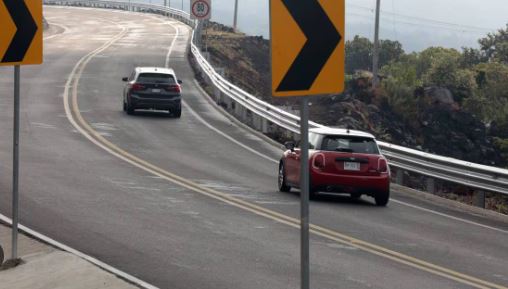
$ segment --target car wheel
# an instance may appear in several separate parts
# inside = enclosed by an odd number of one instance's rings
[[[314,200],[317,199],[318,195],[318,194],[317,190],[313,187],[312,182],[312,181],[309,176],[309,198],[310,200]]]
[[[286,184],[286,176],[283,162],[281,162],[279,166],[278,181],[278,187],[279,191],[284,192],[289,192],[291,188],[291,187]]]
[[[386,206],[389,200],[390,192],[389,190],[385,190],[387,191],[382,191],[375,194],[374,199],[375,197],[375,202],[377,206]]]
[[[123,110],[124,112],[127,111],[127,105],[124,99],[123,104]]]
[[[181,108],[180,108],[176,110],[175,110],[173,114],[175,116],[173,117],[180,118],[181,116]]]
[[[133,115],[134,113],[134,109],[128,102],[126,105],[126,111],[128,115]]]
[[[351,193],[350,195],[351,199],[356,200],[360,199],[362,195],[361,193]]]

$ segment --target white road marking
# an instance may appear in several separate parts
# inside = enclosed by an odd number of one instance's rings
[[[42,123],[34,122],[32,122],[31,125],[38,128],[51,129],[56,129],[56,126],[54,125]]]
[[[407,203],[399,200],[393,199],[391,199],[393,202],[406,206],[423,211],[434,214],[451,219],[473,225],[496,231],[503,233],[508,233],[508,231],[494,227],[486,225],[472,221],[457,217],[442,213],[429,209]]]
[[[56,26],[62,28],[63,30],[63,32],[57,33],[43,38],[44,41],[49,40],[58,36],[60,36],[67,33],[69,30],[69,28],[63,25],[54,23],[47,23],[50,25]]]
[[[276,160],[240,142],[210,124],[195,112],[186,102],[182,100],[182,103],[185,108],[197,119],[207,127],[212,130],[214,131],[228,140],[241,147],[256,155],[273,163],[278,163],[278,160]]]
[[[161,191],[161,189],[155,188],[143,187],[137,186],[133,186],[135,187],[126,187],[129,189],[141,190],[152,191]]]

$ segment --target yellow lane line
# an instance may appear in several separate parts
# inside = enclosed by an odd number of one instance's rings
[[[195,192],[215,199],[236,207],[298,229],[300,228],[300,220],[259,206],[231,196],[225,193],[201,186],[193,182],[154,165],[131,154],[117,146],[103,137],[86,122],[79,111],[78,102],[78,89],[80,77],[89,61],[96,55],[110,47],[114,43],[120,39],[128,32],[123,27],[120,33],[102,46],[83,57],[75,66],[68,79],[64,95],[64,105],[68,119],[78,131],[95,144],[121,159],[137,167],[166,180]],[[310,229],[313,234],[340,243],[345,244],[387,259],[440,276],[477,288],[487,288],[508,289],[503,286],[486,281],[439,266],[374,244],[366,242],[326,228],[311,224]],[[72,87],[72,100],[69,104],[69,91]]]

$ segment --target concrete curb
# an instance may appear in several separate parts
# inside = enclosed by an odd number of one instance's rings
[[[113,267],[95,258],[85,254],[77,250],[70,247],[50,238],[27,227],[19,223],[18,227],[19,231],[34,239],[47,244],[61,250],[72,254],[100,268],[105,271],[110,273],[123,280],[131,284],[143,289],[160,289],[154,286],[131,275]],[[0,214],[0,221],[12,227],[12,220],[4,215]]]

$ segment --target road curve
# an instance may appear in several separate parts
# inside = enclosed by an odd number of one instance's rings
[[[299,234],[296,224],[299,212],[298,194],[276,192],[276,161],[281,152],[231,122],[214,108],[196,85],[186,57],[190,29],[181,23],[159,16],[110,10],[45,7],[45,15],[49,22],[59,28],[56,34],[46,36],[44,65],[22,68],[21,203],[21,221],[26,225],[161,288],[297,288],[299,283]],[[313,288],[506,288],[508,284],[508,222],[502,218],[492,219],[429,203],[421,198],[394,191],[394,201],[386,208],[376,208],[367,197],[355,203],[344,197],[324,197],[311,203],[311,221],[314,225],[311,243],[311,283]],[[134,66],[163,66],[167,63],[183,78],[185,105],[181,119],[168,118],[165,114],[142,112],[130,117],[123,113],[121,105],[122,77],[128,75]],[[12,76],[9,68],[0,68],[0,134],[0,180],[0,212],[10,214],[10,171],[12,120]],[[267,157],[261,157],[242,146],[252,148]]]

